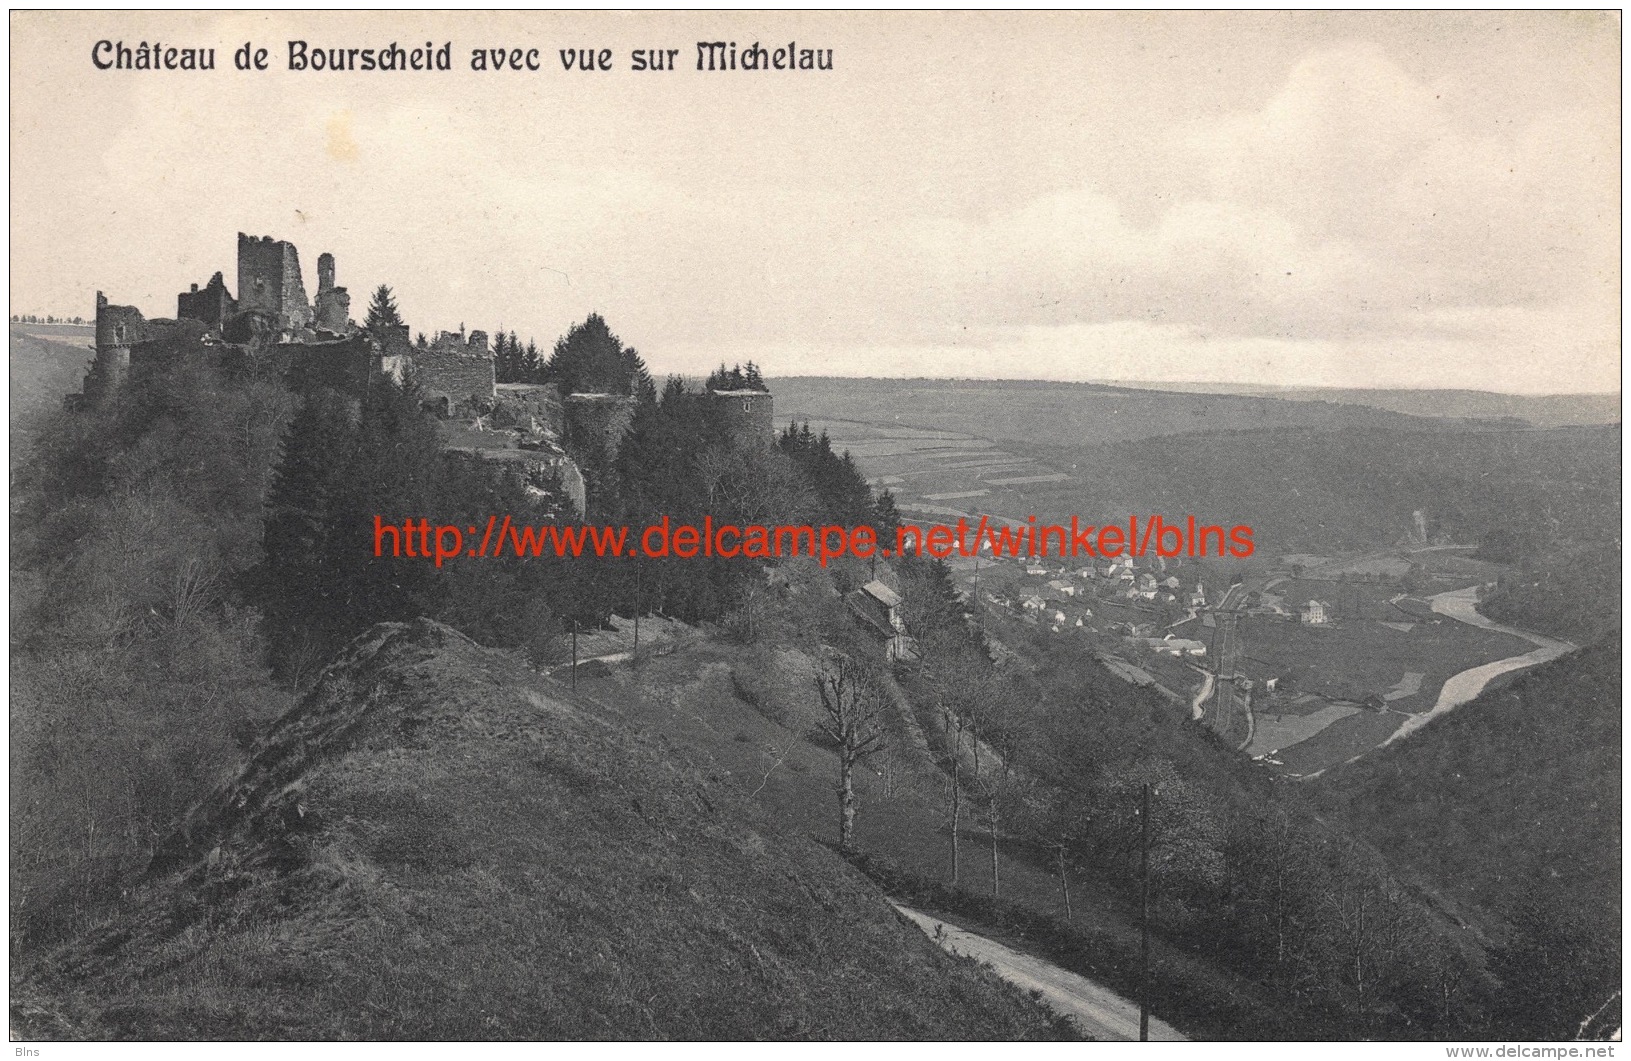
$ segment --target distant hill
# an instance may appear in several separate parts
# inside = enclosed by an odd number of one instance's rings
[[[27,1038],[344,1039],[995,1039],[1048,1037],[1056,1030],[1034,1004],[978,967],[947,955],[890,909],[879,890],[825,847],[776,831],[743,811],[729,787],[681,765],[660,740],[564,698],[560,688],[431,620],[377,626],[349,646],[302,703],[275,726],[239,779],[197,808],[157,856],[148,880],[86,931],[12,972],[12,1033]]]
[[[1323,402],[1365,406],[1421,417],[1476,419],[1516,418],[1538,427],[1601,425],[1621,422],[1621,394],[1573,394],[1525,395],[1454,389],[1408,389],[1311,388],[1202,383],[1144,383],[1112,381],[1107,385],[1182,393],[1229,394],[1298,401]]]
[[[1619,427],[1540,430],[1412,431],[1357,429],[1328,430],[1298,429],[1216,432],[1092,446],[1037,445],[1009,447],[1071,473],[1071,482],[1031,490],[1039,513],[1076,512],[1097,517],[1125,512],[1196,513],[1211,521],[1250,524],[1261,547],[1362,548],[1392,545],[1409,532],[1414,510],[1424,511],[1433,533],[1475,544],[1494,534],[1524,534],[1534,541],[1598,541],[1616,538],[1620,511]]]
[[[93,352],[81,344],[37,337],[12,327],[9,337],[10,430],[13,466],[18,461],[37,428],[39,417],[44,413],[59,407],[65,395],[78,390]]]
[[[1060,444],[1091,444],[1187,433],[1276,427],[1436,429],[1445,422],[1362,405],[1223,394],[1182,393],[1081,383],[1039,381],[788,377],[771,381],[778,416],[817,421],[836,419],[955,431],[991,439]]]

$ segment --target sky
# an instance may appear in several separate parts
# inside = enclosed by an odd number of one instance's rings
[[[1219,13],[286,13],[20,12],[11,17],[11,313],[91,314],[95,290],[156,317],[175,314],[175,294],[221,270],[235,294],[237,231],[296,243],[311,292],[318,253],[332,252],[359,319],[374,286],[388,283],[415,330],[503,327],[546,346],[594,310],[661,375],[753,359],[769,374],[1177,381],[1348,387],[1471,388],[1522,393],[1618,392],[1620,373],[1620,26],[1617,12]],[[341,48],[453,43],[450,72],[288,71],[288,40]],[[831,71],[697,72],[696,41],[832,48]],[[99,40],[216,48],[213,72],[96,70],[91,47]],[[473,48],[539,48],[540,71],[471,71]],[[564,71],[560,48],[611,48],[612,71]],[[679,48],[676,71],[631,71],[633,48]],[[270,70],[237,72],[231,56],[245,41],[268,48]]]

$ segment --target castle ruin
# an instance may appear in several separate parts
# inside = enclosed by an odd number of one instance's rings
[[[566,440],[601,459],[614,460],[633,418],[635,399],[625,394],[573,394],[563,400],[554,384],[496,384],[496,358],[483,331],[438,332],[433,341],[412,342],[407,324],[363,330],[350,321],[350,293],[336,282],[336,258],[327,252],[318,255],[316,300],[308,299],[296,246],[289,242],[239,233],[237,246],[238,294],[235,299],[221,271],[177,295],[175,320],[147,319],[137,307],[111,304],[101,291],[96,296],[96,357],[81,394],[70,396],[68,406],[81,409],[115,395],[128,377],[181,358],[207,358],[231,374],[279,377],[301,394],[328,387],[359,399],[380,380],[417,384],[425,406],[442,419],[443,448],[451,455],[503,463],[521,475],[530,492],[559,496],[581,519],[589,504],[583,474],[563,444]],[[711,394],[733,437],[745,439],[771,435],[769,395],[760,392]]]
[[[305,290],[297,251],[294,244],[269,237],[252,237],[240,232],[238,236],[238,303],[240,312],[258,312],[271,319],[279,332],[292,336],[308,328],[313,320],[312,309]]]

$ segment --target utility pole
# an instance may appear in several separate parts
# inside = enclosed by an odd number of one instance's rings
[[[1146,782],[1142,787],[1141,823],[1142,827],[1140,913],[1141,949],[1140,984],[1140,1042],[1149,1040],[1149,853],[1151,829],[1151,786]]]
[[[636,577],[634,612],[634,632],[633,649],[630,660],[632,669],[637,669],[638,665],[639,635],[639,629],[641,606],[641,570],[638,558],[635,569]]]
[[[976,612],[979,628],[983,639],[984,625],[984,612],[979,599],[979,544],[977,540],[974,556],[973,587],[971,600]]]
[[[578,666],[578,621],[574,619],[572,630],[572,648],[571,689],[575,691]]]

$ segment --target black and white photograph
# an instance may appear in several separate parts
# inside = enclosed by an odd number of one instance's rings
[[[10,11],[8,1022],[16,1056],[49,1059],[63,1042],[1237,1042],[1289,1059],[1327,1042],[1343,1056],[1613,1058],[1622,1034],[1622,15],[1620,11]]]

